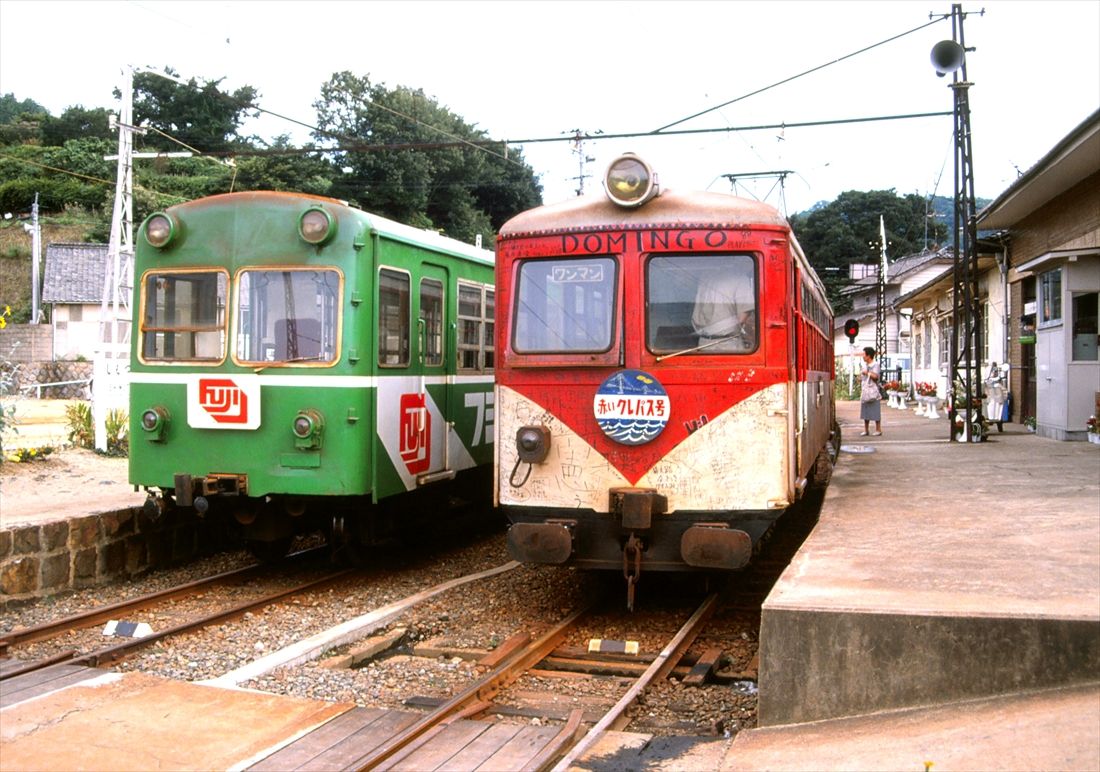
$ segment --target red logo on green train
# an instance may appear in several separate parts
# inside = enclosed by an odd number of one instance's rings
[[[247,395],[233,380],[226,378],[201,378],[198,385],[198,404],[218,423],[248,423],[248,402]]]
[[[431,416],[426,404],[426,394],[401,394],[400,402],[399,453],[410,474],[416,475],[428,470],[431,462],[430,434],[431,428]]]

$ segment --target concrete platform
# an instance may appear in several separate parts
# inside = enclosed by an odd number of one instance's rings
[[[1080,686],[916,709],[890,711],[856,717],[745,731],[730,739],[709,739],[662,737],[626,732],[609,732],[572,770],[648,770],[652,772],[699,772],[747,770],[924,770],[927,763],[932,772],[1006,770],[1100,770],[1100,685]]]
[[[1100,446],[1040,438],[1011,423],[985,443],[948,443],[946,419],[932,420],[884,407],[884,436],[859,438],[858,403],[839,404],[844,448],[822,508],[819,523],[766,601],[762,611],[759,722],[766,727],[994,696],[1100,680]]]
[[[146,674],[89,671],[88,678],[5,706],[0,714],[0,763],[5,770],[223,770],[243,767],[352,708],[351,704],[317,702],[298,698],[226,689],[170,680]],[[9,682],[4,682],[5,691],[13,688]]]

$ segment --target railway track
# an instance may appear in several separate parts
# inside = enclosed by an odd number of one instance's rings
[[[134,652],[170,637],[236,618],[255,610],[300,594],[318,590],[334,583],[352,573],[353,569],[326,572],[323,576],[271,593],[265,593],[245,601],[222,606],[214,611],[190,618],[144,636],[131,638],[113,645],[84,652],[73,649],[66,649],[46,656],[28,660],[25,664],[7,668],[0,676],[1,681],[64,662],[92,667],[113,663]],[[273,574],[273,567],[265,565],[254,565],[229,571],[31,627],[14,630],[0,638],[0,654],[7,654],[11,648],[62,637],[136,611],[149,610],[182,598],[202,596],[214,587],[236,585]],[[299,565],[327,552],[323,547],[293,554],[282,567]]]
[[[397,729],[380,733],[356,731],[338,743],[331,734],[323,741],[302,738],[303,747],[292,744],[260,762],[254,769],[296,768],[306,759],[311,759],[302,767],[321,766],[360,770],[433,768],[430,759],[454,759],[459,754],[494,753],[500,749],[492,734],[510,738],[519,727],[496,733],[503,726],[493,718],[503,707],[496,701],[522,677],[536,670],[545,674],[555,661],[584,659],[563,643],[571,637],[586,635],[593,618],[607,613],[608,600],[601,596],[573,610],[537,635],[518,633],[479,659],[480,674],[427,712],[385,719]],[[565,769],[609,732],[629,725],[628,710],[640,700],[650,686],[665,679],[684,660],[687,651],[720,604],[720,593],[709,593],[655,655],[646,658],[645,670],[614,679],[617,691],[609,707],[592,720],[582,708],[572,708],[560,721],[545,715],[539,725],[557,727],[552,733],[542,732],[536,740],[532,738],[520,765],[524,769]],[[315,758],[311,745],[321,744],[323,755],[340,746],[339,755]]]

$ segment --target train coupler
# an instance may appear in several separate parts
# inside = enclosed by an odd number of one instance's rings
[[[664,515],[667,511],[667,497],[651,488],[610,488],[609,495],[609,511],[618,516],[623,529],[629,531],[647,530],[652,527],[652,518],[656,515]]]
[[[623,571],[627,584],[627,609],[632,612],[634,608],[634,597],[635,585],[640,577],[641,567],[642,544],[632,532],[624,546],[623,553]]]
[[[188,474],[174,474],[174,497],[178,506],[194,507],[201,515],[209,509],[209,496],[228,496],[247,495],[248,487],[247,474],[238,474],[215,473],[200,477],[195,477]]]

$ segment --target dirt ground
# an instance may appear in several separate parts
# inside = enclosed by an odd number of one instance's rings
[[[3,435],[3,453],[7,457],[14,449],[52,447],[54,452],[39,460],[15,462],[5,458],[0,465],[0,527],[73,517],[141,505],[145,499],[144,492],[135,492],[127,482],[128,460],[124,457],[109,457],[87,450],[67,446],[68,428],[65,419],[65,406],[73,401],[20,399],[15,401],[14,432],[6,431]],[[4,400],[0,408],[14,403]]]

